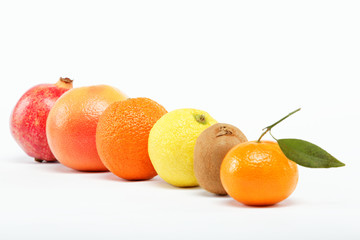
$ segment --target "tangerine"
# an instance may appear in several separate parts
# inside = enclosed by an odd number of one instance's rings
[[[298,171],[297,164],[286,157],[277,143],[270,141],[253,142],[253,141],[241,143],[232,148],[226,155],[223,160],[220,171],[221,181],[227,193],[236,200],[247,205],[273,205],[287,198],[295,190],[298,180]]]
[[[68,167],[81,171],[107,171],[107,169],[100,160],[96,147],[96,128],[100,116],[109,105],[116,101],[123,100],[127,98],[124,94],[117,89],[106,85],[96,85],[98,86],[81,87],[70,90],[59,98],[51,110],[48,117],[46,127],[46,133],[50,148],[59,162]]]
[[[147,98],[133,98],[127,100],[113,103],[107,108],[100,118],[97,128],[96,135],[96,142],[99,155],[105,166],[114,174],[121,178],[129,180],[144,180],[153,178],[157,174],[150,160],[148,152],[148,140],[150,131],[154,124],[167,112],[163,106],[152,100]]]

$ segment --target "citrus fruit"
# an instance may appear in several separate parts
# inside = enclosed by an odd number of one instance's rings
[[[125,95],[115,88],[105,85],[98,85],[96,86],[75,88],[69,91],[60,97],[51,110],[47,120],[46,133],[50,148],[59,162],[68,167],[82,171],[105,171],[107,170],[99,158],[96,147],[96,128],[100,116],[107,107],[113,102],[126,99]]]
[[[167,113],[158,120],[150,131],[149,140],[149,145],[148,150],[151,161],[156,171],[160,177],[170,184],[180,187],[186,187],[197,186],[198,184],[194,174],[193,161],[195,142],[201,132],[217,122],[207,112],[194,109],[180,109]]]
[[[163,106],[152,100],[147,98],[133,98],[123,101],[115,102],[110,105],[101,116],[97,126],[96,141],[98,153],[103,163],[111,172],[120,177],[129,180],[144,180],[153,178],[157,174],[149,158],[148,149],[148,142],[149,132],[157,120],[167,112]]]
[[[287,158],[281,150],[277,143],[269,141],[253,142],[239,143],[228,152],[223,160],[220,171],[221,181],[227,193],[236,200],[247,205],[273,205],[285,199],[295,190],[298,179],[298,171],[297,164]]]
[[[10,118],[10,127],[12,135],[18,144],[29,156],[34,157],[36,161],[40,162],[47,161],[56,161],[55,157],[51,151],[46,136],[46,123],[49,112],[59,97],[73,87],[72,80],[68,78],[60,78],[58,82],[54,84],[40,84],[33,87],[26,92],[24,94],[19,100],[14,108]]]

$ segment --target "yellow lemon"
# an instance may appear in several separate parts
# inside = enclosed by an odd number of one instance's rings
[[[193,163],[194,148],[196,140],[202,131],[214,124],[217,123],[207,112],[195,109],[178,109],[164,115],[155,123],[150,132],[148,143],[148,150],[151,161],[158,175],[168,183],[180,187],[190,187],[198,185],[194,172]]]

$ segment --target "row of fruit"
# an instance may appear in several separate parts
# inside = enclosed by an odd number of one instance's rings
[[[337,167],[345,165],[322,149],[306,141],[295,139],[276,139],[277,142],[261,141],[262,136],[268,132],[276,125],[296,111],[270,126],[266,130],[257,141],[248,142],[244,134],[233,125],[217,122],[207,112],[195,109],[178,109],[168,113],[162,105],[148,98],[130,98],[114,87],[103,85],[73,88],[73,81],[68,78],[61,78],[56,84],[40,84],[27,91],[20,99],[13,110],[11,118],[11,132],[16,141],[28,155],[40,162],[57,160],[65,166],[80,171],[109,171],[121,178],[129,180],[148,180],[158,175],[165,181],[177,187],[191,187],[199,185],[207,191],[221,195],[228,194],[238,201],[248,205],[270,205],[286,199],[295,189],[298,179],[298,171],[297,164],[307,167]]]

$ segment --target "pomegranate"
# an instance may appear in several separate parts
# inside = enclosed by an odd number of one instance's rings
[[[39,162],[48,161],[56,161],[56,160],[48,145],[46,134],[46,123],[49,112],[59,97],[68,90],[72,88],[72,80],[68,78],[61,78],[56,84],[43,84],[37,85],[28,90],[20,99],[13,110],[10,119],[10,127],[12,135],[21,148],[30,156],[35,158],[35,160]]]

